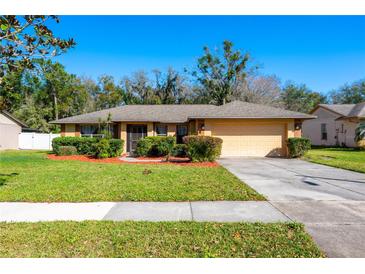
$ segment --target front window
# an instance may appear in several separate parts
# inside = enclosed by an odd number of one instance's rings
[[[103,127],[99,125],[81,125],[80,127],[80,131],[81,137],[105,137],[108,131],[110,135],[110,136],[114,136],[114,125],[111,124]]]
[[[159,124],[160,125],[156,125],[156,135],[159,136],[167,136],[167,125]]]
[[[327,131],[326,124],[321,124],[321,140],[327,140]]]
[[[80,130],[81,136],[87,136],[94,135],[98,133],[98,126],[96,125],[81,125]]]

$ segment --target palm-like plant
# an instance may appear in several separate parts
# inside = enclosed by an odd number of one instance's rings
[[[355,131],[355,140],[356,142],[360,142],[361,140],[365,140],[365,122],[361,122],[358,126]]]

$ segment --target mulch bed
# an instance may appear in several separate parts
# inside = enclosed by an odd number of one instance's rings
[[[118,157],[102,159],[97,159],[91,156],[81,155],[59,156],[52,154],[48,154],[47,157],[52,160],[66,160],[77,161],[88,162],[103,163],[126,164],[139,164],[172,165],[192,166],[203,167],[216,167],[220,165],[216,162],[208,162],[196,163],[190,162],[188,158],[183,158],[171,157],[169,162],[139,162],[123,161]],[[136,159],[145,160],[157,160],[161,159],[162,160],[166,158],[162,157],[151,157],[153,158],[145,157],[139,157]]]

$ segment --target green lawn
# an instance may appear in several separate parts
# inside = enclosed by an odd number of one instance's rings
[[[309,161],[330,166],[351,170],[359,172],[365,173],[365,151],[356,150],[351,148],[314,148],[307,152],[304,158]]]
[[[187,222],[120,222],[98,221],[87,221],[85,222],[50,222],[28,223],[0,223],[0,257],[320,257],[324,255],[314,243],[311,238],[304,230],[303,225],[294,223],[277,223],[271,224],[253,223],[209,223]]]
[[[173,165],[109,164],[72,161],[57,161],[47,159],[45,152],[23,151],[5,151],[0,153],[0,201],[62,202],[113,201],[173,201],[216,200],[264,200],[264,197],[260,195],[222,167],[198,167]],[[144,172],[146,169],[151,172]]]

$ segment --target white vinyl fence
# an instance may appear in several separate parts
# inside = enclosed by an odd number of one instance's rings
[[[52,150],[52,142],[53,138],[60,137],[60,134],[54,134],[48,133],[50,134],[44,133],[27,133],[23,132],[19,134],[19,149],[28,149],[32,150],[32,149],[36,150],[40,149],[40,150],[44,149],[45,150]]]

